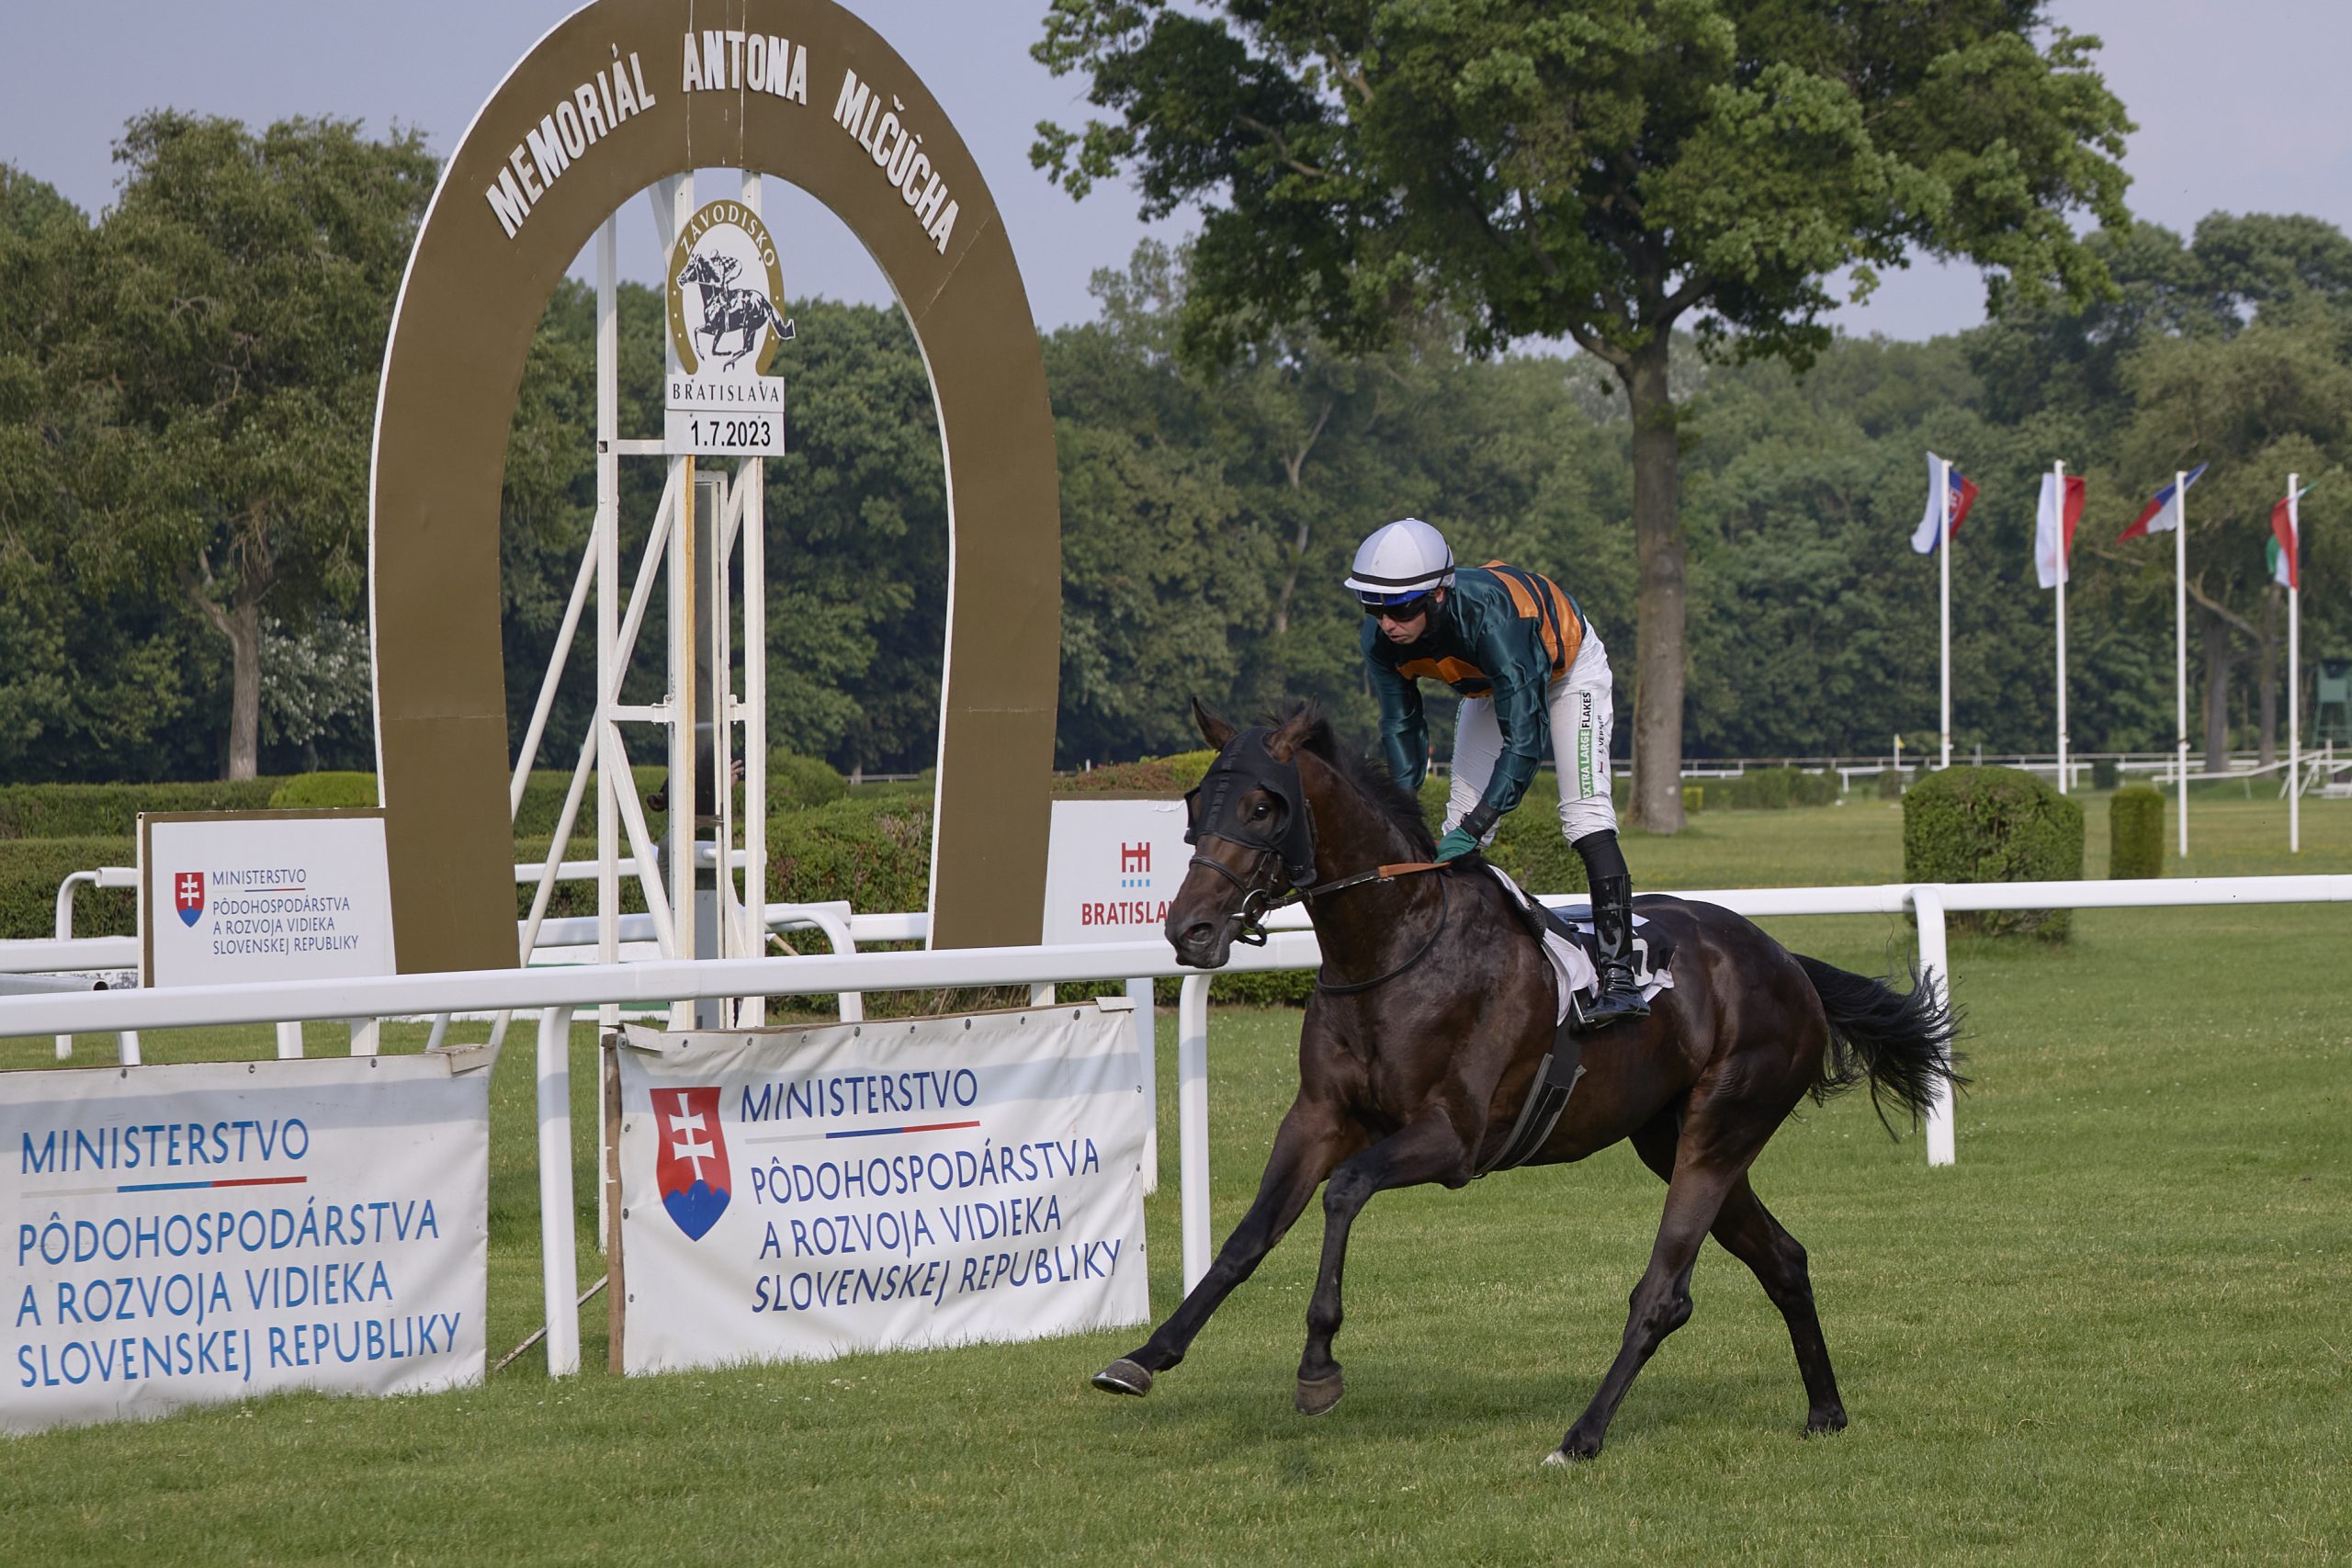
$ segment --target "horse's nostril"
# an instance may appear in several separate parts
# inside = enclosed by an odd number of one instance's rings
[[[1182,934],[1180,941],[1188,947],[1204,947],[1214,939],[1215,928],[1211,922],[1202,921],[1187,927]]]

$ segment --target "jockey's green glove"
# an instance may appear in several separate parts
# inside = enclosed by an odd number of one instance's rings
[[[1463,829],[1457,828],[1449,831],[1438,841],[1435,859],[1438,863],[1442,863],[1475,851],[1478,846],[1476,838]]]

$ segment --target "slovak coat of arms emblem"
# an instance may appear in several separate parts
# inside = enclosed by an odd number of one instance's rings
[[[184,925],[193,927],[204,913],[206,902],[204,875],[198,872],[183,872],[174,876],[175,908]]]
[[[733,1182],[720,1122],[718,1087],[652,1089],[650,1097],[658,1140],[657,1189],[665,1209],[689,1240],[699,1240],[718,1222],[729,1205]]]

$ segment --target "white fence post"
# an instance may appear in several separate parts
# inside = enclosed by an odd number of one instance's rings
[[[55,898],[54,931],[56,940],[62,942],[72,941],[74,936],[73,922],[75,894],[81,885],[97,883],[99,874],[96,871],[82,871],[70,874],[62,880]],[[69,1060],[72,1055],[74,1037],[71,1033],[61,1033],[55,1037],[55,1055],[58,1061]]]
[[[300,1021],[279,1021],[275,1027],[277,1056],[281,1059],[300,1059],[304,1054],[303,1023]]]
[[[1125,990],[1134,1010],[1146,1110],[1146,1130],[1143,1163],[1143,1191],[1147,1196],[1157,1191],[1159,1184],[1159,1154],[1157,1139],[1157,1098],[1155,980],[1148,976],[1127,979]]]
[[[577,1375],[580,1364],[570,1090],[569,1048],[572,1009],[560,1006],[544,1009],[540,1016],[537,1044],[538,1153],[548,1369],[550,1378]]]
[[[1180,1200],[1182,1214],[1182,1288],[1187,1294],[1204,1274],[1211,1257],[1206,1068],[1209,976],[1203,974],[1186,975],[1180,988],[1178,1054],[1180,1134]]]
[[[1938,1003],[1948,1010],[1951,1000],[1945,912],[1939,888],[1929,886],[1914,887],[1911,897],[1918,928],[1919,985],[1930,987]],[[1949,1077],[1937,1077],[1926,1124],[1927,1161],[1931,1168],[1953,1165],[1956,1161],[1955,1103]]]

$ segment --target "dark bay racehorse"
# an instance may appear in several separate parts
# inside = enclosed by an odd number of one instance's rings
[[[1094,1376],[1100,1389],[1139,1395],[1182,1359],[1215,1309],[1254,1269],[1324,1186],[1325,1234],[1295,1394],[1299,1410],[1319,1416],[1340,1402],[1343,1378],[1330,1347],[1341,1323],[1341,1275],[1351,1223],[1376,1191],[1431,1181],[1459,1189],[1500,1154],[1555,1038],[1555,977],[1501,886],[1474,862],[1307,896],[1325,967],[1302,1024],[1299,1090],[1279,1130],[1255,1201],[1200,1281],[1143,1346]],[[1746,1173],[1769,1138],[1808,1092],[1819,1100],[1862,1078],[1917,1117],[1950,1079],[1952,1019],[1924,986],[1907,995],[1787,950],[1745,919],[1720,907],[1653,895],[1635,907],[1672,944],[1674,986],[1655,997],[1650,1016],[1589,1033],[1568,1109],[1526,1164],[1577,1161],[1624,1138],[1668,1187],[1664,1216],[1613,1366],[1547,1463],[1594,1456],[1637,1371],[1691,1312],[1691,1266],[1708,1234],[1751,1269],[1786,1321],[1809,1400],[1808,1434],[1847,1425],[1813,1300],[1804,1249],[1756,1198]],[[1170,908],[1165,930],[1183,964],[1215,969],[1280,895],[1430,857],[1434,844],[1415,800],[1374,766],[1343,750],[1311,708],[1273,728],[1240,731],[1195,704],[1195,721],[1220,755],[1194,805],[1195,860]]]

